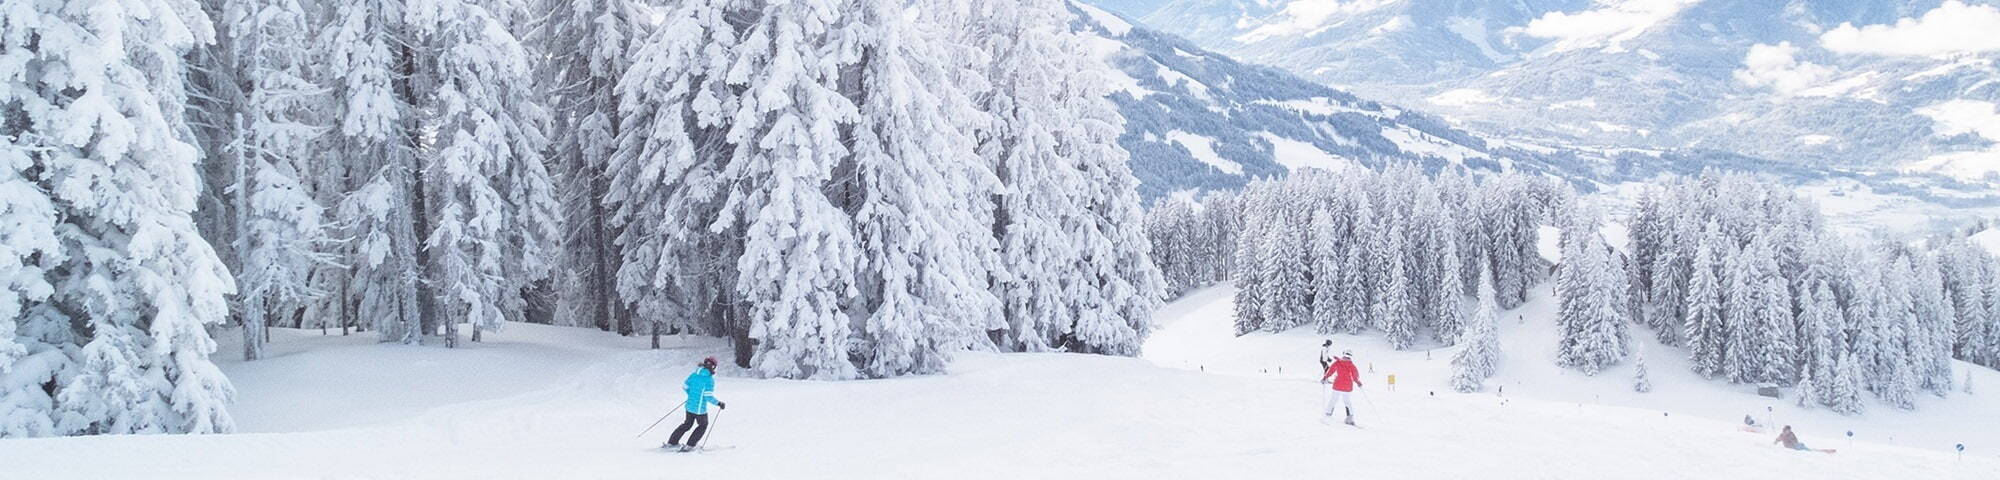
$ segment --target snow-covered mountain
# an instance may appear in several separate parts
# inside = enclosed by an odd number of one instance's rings
[[[1119,15],[1090,5],[1073,4],[1078,14],[1076,28],[1087,37],[1094,53],[1114,67],[1114,99],[1129,123],[1120,143],[1132,153],[1133,168],[1142,181],[1141,192],[1150,199],[1192,189],[1236,188],[1251,178],[1281,175],[1293,169],[1311,167],[1334,170],[1356,166],[1374,168],[1393,163],[1413,162],[1430,171],[1448,165],[1463,165],[1475,171],[1514,170],[1560,176],[1588,189],[1674,170],[1697,171],[1703,166],[1762,162],[1733,155],[1624,149],[1578,149],[1504,140],[1453,127],[1439,118],[1417,111],[1372,101],[1271,68],[1243,63],[1199,47],[1179,37],[1141,27]],[[1799,170],[1795,173],[1821,179],[1827,172]]]
[[[1103,1],[1105,7],[1248,62],[1272,65],[1358,94],[1432,111],[1474,130],[1517,139],[1669,149],[1712,149],[1795,163],[1905,168],[1975,178],[2000,170],[2000,67],[2000,9],[1991,0],[1519,0],[1499,2],[1467,0],[1179,0],[1137,8],[1137,2]]]
[[[1154,31],[1123,15],[1085,4],[1075,4],[1077,30],[1087,36],[1096,54],[1115,67],[1113,98],[1129,122],[1120,143],[1132,153],[1132,168],[1141,180],[1141,193],[1150,199],[1188,190],[1239,187],[1250,178],[1275,176],[1300,167],[1342,168],[1359,164],[1371,168],[1394,162],[1415,162],[1431,170],[1449,164],[1466,165],[1476,171],[1511,169],[1560,176],[1587,191],[1671,173],[1692,174],[1708,167],[1773,174],[1808,190],[1833,213],[1850,222],[1878,224],[1887,220],[1912,229],[1933,227],[1945,213],[1974,214],[1973,208],[2000,212],[2000,196],[1993,184],[1926,174],[1906,174],[1866,168],[1776,161],[1697,146],[1668,149],[1589,147],[1572,139],[1542,138],[1499,126],[1462,128],[1420,111],[1377,102],[1275,69],[1241,62],[1174,35]],[[1155,16],[1193,4],[1177,3],[1158,6]],[[1252,2],[1223,6],[1248,8],[1262,4]],[[1145,2],[1122,2],[1137,9]]]

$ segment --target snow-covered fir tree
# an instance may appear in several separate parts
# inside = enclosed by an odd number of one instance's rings
[[[82,10],[60,2],[26,3],[0,9],[0,63],[19,66],[0,88],[0,135],[10,139],[0,150],[0,184],[11,225],[3,235],[9,259],[0,262],[15,271],[0,288],[8,292],[1,322],[12,323],[0,352],[8,361],[0,392],[0,436],[199,432],[228,432],[235,426],[226,409],[234,390],[208,357],[216,349],[205,328],[224,320],[234,283],[215,252],[199,234],[192,216],[202,184],[197,168],[199,153],[185,125],[184,55],[214,38],[209,18],[192,2],[106,1]]]
[[[1476,313],[1468,319],[1465,334],[1460,337],[1461,350],[1453,356],[1451,364],[1453,373],[1451,380],[1454,389],[1462,393],[1482,390],[1484,380],[1496,373],[1501,353],[1498,341],[1497,324],[1498,308],[1495,300],[1490,278],[1482,275],[1479,287]]]
[[[616,293],[620,256],[604,199],[609,187],[607,167],[623,125],[618,109],[622,97],[616,85],[632,64],[633,45],[646,37],[650,23],[636,0],[543,0],[536,10],[542,14],[531,39],[548,57],[537,65],[538,90],[546,95],[552,121],[550,139],[548,164],[559,180],[558,200],[565,222],[561,250],[563,266],[555,272],[560,322],[632,334],[636,317]],[[659,331],[657,320],[670,315],[650,316],[654,333]]]
[[[1723,240],[1716,224],[1711,222],[1701,235],[1697,252],[1691,259],[1692,270],[1686,296],[1685,342],[1689,351],[1691,368],[1696,373],[1709,378],[1724,373],[1724,356],[1726,345],[1722,284],[1718,272],[1722,269],[1717,257]]]
[[[1306,323],[1312,311],[1312,288],[1304,232],[1305,225],[1294,223],[1278,223],[1267,227],[1265,240],[1262,247],[1262,259],[1264,272],[1260,277],[1265,283],[1267,294],[1264,299],[1263,329],[1269,331],[1284,331]]]
[[[1642,393],[1646,393],[1651,392],[1653,388],[1648,369],[1643,352],[1643,348],[1635,349],[1633,353],[1634,361],[1634,371],[1633,388],[1635,392]]]
[[[1608,256],[1611,252],[1597,231],[1598,222],[1591,213],[1577,213],[1564,232],[1563,258],[1558,270],[1556,290],[1558,300],[1557,323],[1561,332],[1557,361],[1559,365],[1578,368],[1587,375],[1594,375],[1606,367],[1623,360],[1626,355],[1624,323],[1628,321],[1629,305],[1623,274],[1617,270]]]
[[[1326,209],[1314,209],[1310,223],[1311,237],[1313,283],[1312,287],[1313,299],[1311,314],[1317,333],[1326,334],[1334,333],[1342,328],[1341,316],[1343,304],[1349,301],[1343,288],[1342,281],[1349,266],[1344,263],[1347,243],[1342,241],[1343,236],[1331,213]]]
[[[334,130],[326,136],[329,159],[335,156],[348,164],[336,210],[340,236],[352,239],[338,245],[344,269],[321,269],[321,274],[342,280],[339,305],[355,305],[346,314],[356,323],[375,329],[381,340],[415,344],[437,320],[431,286],[424,279],[421,259],[426,256],[416,227],[426,218],[416,180],[418,165],[411,79],[399,72],[408,60],[399,0],[355,2],[334,10],[318,38],[321,75],[330,96]]]
[[[329,241],[322,216],[324,209],[302,179],[309,173],[305,157],[325,130],[319,111],[321,87],[309,79],[310,50],[306,43],[313,32],[305,8],[295,0],[231,0],[223,2],[220,21],[228,49],[224,54],[236,70],[230,77],[240,83],[241,101],[224,129],[229,136],[220,153],[233,167],[234,184],[227,188],[239,218],[230,250],[237,255],[236,274],[245,360],[263,358],[265,328],[271,317],[289,314],[323,293],[308,284],[310,274],[320,265],[334,260],[318,248]]]
[[[421,180],[431,221],[423,235],[431,281],[439,291],[446,345],[456,345],[459,322],[471,324],[476,342],[485,330],[498,330],[506,320],[521,320],[525,306],[520,290],[546,277],[559,232],[551,181],[540,156],[547,143],[542,132],[548,117],[534,98],[528,53],[511,29],[523,6],[510,2],[471,3],[461,0],[431,0],[406,4],[405,18],[421,60],[412,66],[431,88],[419,106],[426,129],[434,129],[435,142],[426,147]]]
[[[1407,349],[1414,344],[1418,331],[1417,304],[1412,298],[1414,287],[1406,269],[1405,259],[1407,246],[1404,228],[1399,224],[1392,224],[1385,235],[1385,241],[1375,244],[1381,249],[1376,255],[1387,262],[1378,270],[1386,277],[1386,281],[1381,282],[1371,310],[1379,328],[1384,332],[1391,346],[1397,350]]]

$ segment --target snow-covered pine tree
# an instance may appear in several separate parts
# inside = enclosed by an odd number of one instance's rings
[[[1342,324],[1340,320],[1342,302],[1346,301],[1341,281],[1347,267],[1343,262],[1345,258],[1344,238],[1330,212],[1324,208],[1315,208],[1310,225],[1312,232],[1313,265],[1311,269],[1313,281],[1313,303],[1311,312],[1317,334],[1331,334],[1339,330]]]
[[[1233,297],[1235,308],[1234,332],[1238,335],[1242,335],[1259,329],[1264,322],[1265,284],[1262,256],[1265,236],[1267,195],[1262,194],[1270,182],[1256,182],[1246,187],[1243,196],[1243,222],[1232,258],[1232,282],[1236,290]]]
[[[1956,323],[1956,309],[1949,303],[1938,256],[1930,252],[1913,252],[1912,304],[1915,315],[1912,319],[1915,323],[1911,338],[1913,367],[1917,372],[1917,380],[1921,388],[1940,397],[1948,396],[1955,380],[1952,376],[1951,351]]]
[[[1755,284],[1762,286],[1755,307],[1753,325],[1759,329],[1754,343],[1761,344],[1756,350],[1762,357],[1755,361],[1757,381],[1788,385],[1796,382],[1798,364],[1794,362],[1797,341],[1790,289],[1786,280],[1781,274],[1775,252],[1769,245],[1769,237],[1759,237],[1752,249],[1756,252],[1751,261],[1757,265],[1754,270],[1763,277]]]
[[[1682,211],[1672,216],[1672,223],[1660,233],[1662,245],[1655,254],[1653,262],[1647,314],[1654,317],[1649,323],[1655,324],[1657,339],[1669,346],[1685,346],[1690,316],[1688,312],[1690,284],[1694,269],[1694,258],[1702,241],[1701,224],[1690,212]]]
[[[1578,213],[1565,230],[1564,253],[1557,280],[1558,311],[1556,320],[1561,332],[1557,361],[1558,365],[1578,368],[1587,375],[1594,375],[1605,367],[1623,360],[1626,354],[1622,324],[1628,321],[1629,306],[1623,274],[1614,269],[1607,255],[1611,253],[1598,233],[1595,217],[1588,213]]]
[[[1483,381],[1496,373],[1501,353],[1498,342],[1497,325],[1498,310],[1489,276],[1481,274],[1478,290],[1477,311],[1467,322],[1465,335],[1460,336],[1461,349],[1452,358],[1453,375],[1451,381],[1454,389],[1462,393],[1477,391],[1483,389]]]
[[[1691,368],[1695,373],[1711,378],[1724,373],[1725,351],[1727,345],[1722,286],[1718,273],[1722,267],[1718,262],[1719,250],[1725,246],[1718,225],[1712,220],[1699,238],[1697,250],[1690,262],[1691,270],[1685,310],[1687,314],[1685,340],[1689,351]]]
[[[1725,264],[1726,279],[1724,318],[1725,322],[1726,352],[1723,370],[1727,379],[1733,383],[1762,383],[1763,362],[1767,359],[1766,352],[1770,348],[1762,315],[1767,303],[1765,284],[1775,273],[1758,270],[1764,265],[1757,258],[1764,254],[1762,236],[1748,244],[1734,250]]]
[[[1413,285],[1405,264],[1405,254],[1407,243],[1402,223],[1391,223],[1384,242],[1376,244],[1384,248],[1376,254],[1388,262],[1380,269],[1384,276],[1377,282],[1380,286],[1372,308],[1373,313],[1378,322],[1377,327],[1383,330],[1390,345],[1397,350],[1407,349],[1414,344],[1418,334],[1417,303],[1412,299]]]
[[[1005,187],[995,214],[1005,278],[997,280],[1007,322],[1016,334],[1038,333],[1046,338],[1014,338],[1007,347],[1022,350],[1045,350],[1072,327],[1078,314],[1105,312],[1090,328],[1100,329],[1109,350],[1136,351],[1133,334],[1146,329],[1094,297],[1099,294],[1149,296],[1136,291],[1118,292],[1116,288],[1141,288],[1154,266],[1131,263],[1132,272],[1118,272],[1115,265],[1132,260],[1134,245],[1119,245],[1129,234],[1125,188],[1135,185],[1124,165],[1128,154],[1112,142],[1124,121],[1103,96],[1105,65],[1078,54],[1082,40],[1066,28],[1073,15],[1059,2],[1036,0],[1028,2],[972,1],[970,39],[990,60],[982,76],[993,85],[992,92],[980,95],[980,109],[993,115],[992,126],[981,131],[978,148]],[[1100,279],[1110,283],[1098,283],[1080,279]]]
[[[1635,392],[1646,393],[1652,391],[1652,384],[1643,352],[1643,348],[1633,350],[1635,372],[1633,388]]]
[[[45,269],[62,258],[64,246],[57,229],[61,222],[52,192],[45,190],[34,170],[55,156],[29,149],[39,143],[23,137],[31,125],[0,122],[0,136],[11,140],[0,144],[0,217],[8,218],[9,228],[0,229],[0,439],[56,435],[53,395],[45,388],[72,367],[76,340],[69,320],[46,301],[55,293]],[[25,76],[10,76],[0,81],[0,118],[18,115],[27,95],[48,95],[46,80]],[[32,52],[9,40],[15,38],[10,27],[34,25],[0,11],[0,62],[14,64],[51,61]]]
[[[552,188],[540,157],[546,142],[541,133],[547,115],[532,99],[529,55],[509,28],[518,13],[513,2],[471,3],[461,0],[431,0],[408,4],[404,16],[418,52],[414,68],[430,88],[423,97],[424,126],[435,131],[432,143],[427,145],[421,179],[431,215],[424,241],[429,255],[428,278],[440,291],[445,343],[455,347],[459,322],[471,324],[476,341],[482,331],[499,329],[505,320],[521,320],[523,305],[520,289],[547,276],[548,257],[558,232]]]
[[[331,19],[318,38],[320,74],[330,92],[334,130],[329,136],[324,162],[343,161],[349,165],[336,212],[342,235],[353,239],[339,246],[348,270],[322,269],[320,273],[345,279],[343,303],[353,302],[352,320],[376,330],[381,340],[417,344],[424,333],[422,326],[435,323],[434,300],[422,275],[423,250],[415,228],[424,211],[415,179],[419,166],[415,153],[410,78],[399,71],[408,59],[399,0],[353,2],[331,11]]]
[[[1836,359],[1844,354],[1844,341],[1841,337],[1839,308],[1825,283],[1819,282],[1810,292],[1810,296],[1805,303],[1806,308],[1800,315],[1799,323],[1803,325],[1807,336],[1801,339],[1807,361],[1803,369],[1806,374],[1818,380],[1813,385],[1815,398],[1828,406],[1832,406],[1830,402],[1838,396]]]
[[[1881,284],[1881,295],[1875,320],[1879,324],[1877,341],[1879,345],[1870,373],[1875,377],[1867,380],[1884,402],[1905,409],[1914,408],[1914,396],[1919,384],[1913,359],[1910,339],[1915,322],[1915,313],[1911,297],[1912,271],[1908,257],[1896,257],[1880,272]]]
[[[1303,225],[1280,220],[1267,227],[1264,241],[1262,259],[1264,272],[1260,277],[1264,279],[1268,294],[1265,303],[1263,330],[1275,332],[1288,330],[1306,322],[1311,311],[1310,295],[1311,287],[1305,250],[1309,248],[1303,233]]]
[[[1434,232],[1438,239],[1437,266],[1436,270],[1439,274],[1435,280],[1439,282],[1429,306],[1433,308],[1433,337],[1441,343],[1449,344],[1456,343],[1465,330],[1464,304],[1461,294],[1464,290],[1460,283],[1463,277],[1457,273],[1463,268],[1458,248],[1457,236],[1447,227],[1440,225]]]
[[[1837,361],[1837,370],[1829,388],[1833,396],[1820,399],[1830,410],[1845,415],[1854,415],[1862,412],[1864,408],[1862,400],[1864,379],[1860,362],[1852,354],[1842,354]]]
[[[1340,279],[1342,295],[1340,314],[1336,321],[1347,333],[1358,333],[1374,324],[1375,284],[1384,280],[1378,272],[1373,252],[1376,244],[1385,240],[1365,193],[1351,188],[1348,199],[1353,205],[1353,231],[1346,246],[1343,263],[1347,266]]]
[[[1819,393],[1823,388],[1822,382],[1815,379],[1814,372],[1808,371],[1803,373],[1801,379],[1794,389],[1795,404],[1801,408],[1810,409],[1820,404]]]
[[[301,179],[309,172],[305,157],[325,131],[319,111],[322,88],[309,79],[310,50],[306,43],[313,33],[306,11],[296,0],[231,0],[223,3],[221,22],[228,38],[230,64],[237,69],[231,76],[242,83],[242,101],[225,129],[230,136],[221,152],[234,167],[235,184],[228,189],[240,218],[230,250],[238,256],[236,264],[244,342],[242,354],[247,361],[262,358],[268,316],[289,314],[323,293],[309,285],[309,274],[321,264],[335,260],[317,248],[329,240],[322,217],[324,209]]]
[[[729,12],[748,16],[742,42],[729,46],[725,68],[727,84],[741,91],[718,117],[728,119],[729,164],[717,179],[687,179],[728,193],[717,225],[739,225],[744,239],[735,289],[749,306],[749,337],[755,341],[751,369],[766,377],[841,379],[857,377],[858,371],[848,359],[851,318],[844,305],[853,288],[860,254],[850,221],[825,195],[823,188],[850,152],[831,126],[852,123],[859,108],[839,90],[839,70],[854,60],[862,38],[854,38],[852,13],[833,1],[817,0],[770,5],[758,11]],[[694,114],[708,116],[715,95],[703,88],[696,91]],[[690,33],[666,27],[658,37]],[[670,172],[702,166],[670,165]],[[678,154],[696,156],[692,149]]]
[[[234,292],[232,279],[191,218],[202,183],[197,173],[198,152],[184,126],[183,58],[191,48],[214,39],[208,17],[191,1],[157,2],[118,0],[92,3],[87,10],[57,1],[14,5],[0,10],[0,63],[17,66],[0,85],[0,135],[11,140],[0,151],[5,168],[0,186],[11,223],[3,237],[15,261],[32,253],[32,260],[1,286],[24,297],[8,302],[13,331],[0,354],[10,357],[0,399],[0,435],[228,432],[234,425],[226,409],[234,390],[208,357],[216,348],[204,327],[225,320],[225,296]]]
[[[1993,259],[1968,241],[1962,239],[1946,245],[1942,265],[1942,273],[1945,290],[1956,322],[1954,326],[1953,353],[1956,358],[1983,365],[1992,363],[1983,357],[1992,339],[1985,330],[1990,321],[1986,307],[1985,279],[1991,272]]]
[[[987,289],[990,271],[999,267],[995,237],[988,235],[994,223],[989,202],[1001,183],[975,149],[972,123],[986,120],[963,90],[942,87],[970,74],[947,60],[960,54],[944,48],[947,40],[913,26],[902,4],[886,0],[861,0],[849,11],[857,27],[866,29],[860,42],[858,84],[846,87],[860,109],[851,130],[850,157],[837,170],[831,196],[851,216],[861,254],[855,285],[862,317],[855,339],[862,373],[873,377],[942,372],[953,351],[961,350],[987,329],[1001,327],[998,299]],[[1075,340],[1072,349],[1094,353],[1136,351],[1141,337],[1117,307],[1117,295],[1138,293],[1110,268],[1118,250],[1103,244],[1128,241],[1122,248],[1145,248],[1136,209],[1121,218],[1126,232],[1091,229],[1090,234],[1129,233],[1117,239],[1075,237],[1097,260],[1087,257],[1070,291],[1084,299],[1066,298],[1068,323],[1060,330]],[[1159,296],[1157,280],[1148,294]]]
[[[633,45],[647,36],[648,19],[636,0],[543,0],[537,9],[544,14],[533,30],[532,40],[548,57],[537,63],[539,90],[545,94],[552,114],[551,137],[549,164],[560,179],[559,205],[568,222],[562,240],[562,268],[555,272],[559,322],[630,333],[636,328],[631,313],[615,293],[619,255],[604,198],[608,191],[607,167],[623,125],[617,109],[622,98],[616,84],[632,64]],[[664,319],[667,315],[645,318]]]
[[[1643,290],[1649,295],[1656,275],[1654,268],[1668,245],[1665,240],[1671,229],[1671,217],[1661,207],[1657,192],[1651,188],[1641,191],[1630,220],[1629,233],[1629,243],[1634,271]],[[1661,317],[1649,314],[1644,316],[1643,323],[1659,331],[1669,331]]]

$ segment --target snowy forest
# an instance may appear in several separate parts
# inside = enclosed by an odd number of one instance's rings
[[[1124,122],[1106,96],[1105,69],[1067,28],[1074,14],[1059,0],[950,0],[915,9],[900,1],[390,0],[309,3],[296,0],[27,0],[0,12],[0,249],[0,437],[231,431],[231,386],[210,355],[264,356],[269,327],[313,328],[407,344],[449,347],[499,334],[505,322],[553,323],[644,335],[698,334],[731,338],[737,364],[762,377],[844,379],[942,372],[955,350],[1054,351],[1134,355],[1168,284],[1148,254],[1137,183],[1117,142]],[[240,325],[242,352],[217,352],[212,332]]]
[[[1225,280],[1236,285],[1237,334],[1310,326],[1320,333],[1380,332],[1395,349],[1464,344],[1452,362],[1454,388],[1479,391],[1504,349],[1493,336],[1496,310],[1517,307],[1538,283],[1553,289],[1561,348],[1555,362],[1593,376],[1611,364],[1638,362],[1635,390],[1651,389],[1641,358],[1629,358],[1634,335],[1652,335],[1665,345],[1683,347],[1696,374],[1729,382],[1794,388],[1797,403],[1859,414],[1864,394],[1908,410],[1918,394],[1948,395],[1954,390],[1951,359],[2000,368],[2000,262],[1962,237],[1853,240],[1828,230],[1816,205],[1789,189],[1746,174],[1709,173],[1654,182],[1640,193],[1627,218],[1607,219],[1597,198],[1580,196],[1565,182],[1511,174],[1474,178],[1449,170],[1429,177],[1408,166],[1379,173],[1298,173],[1286,179],[1254,182],[1241,193],[1216,192],[1199,199],[1166,199],[1148,212],[1147,231],[1170,291],[1180,293]],[[1559,229],[1560,260],[1552,266],[1537,246],[1544,225]],[[1614,248],[1607,222],[1623,225]]]

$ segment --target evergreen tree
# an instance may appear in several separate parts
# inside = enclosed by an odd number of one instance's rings
[[[1832,379],[1830,389],[1832,396],[1819,399],[1833,411],[1845,415],[1854,415],[1862,412],[1864,408],[1862,401],[1862,389],[1863,376],[1860,363],[1854,356],[1844,354],[1838,359],[1836,376]]]
[[[354,240],[340,245],[341,262],[351,270],[323,269],[317,274],[342,279],[340,305],[354,304],[349,314],[353,321],[374,328],[382,340],[417,344],[424,333],[423,326],[436,323],[430,284],[422,281],[424,252],[416,228],[427,215],[415,177],[419,167],[416,154],[411,77],[400,72],[409,62],[399,1],[354,2],[332,11],[333,17],[318,39],[323,70],[320,74],[333,97],[331,111],[336,129],[329,135],[326,161],[348,163],[336,211],[341,235]]]
[[[1578,214],[1565,233],[1564,254],[1557,278],[1558,313],[1557,323],[1561,331],[1557,363],[1563,366],[1578,368],[1587,375],[1594,375],[1606,367],[1622,360],[1626,353],[1622,329],[1629,311],[1623,275],[1615,271],[1610,263],[1609,250],[1596,230],[1596,222],[1587,214]]]
[[[226,409],[234,389],[208,357],[216,348],[204,327],[224,320],[234,284],[219,257],[200,236],[192,216],[202,183],[198,175],[199,154],[184,122],[184,58],[191,48],[214,40],[208,17],[191,2],[114,1],[92,3],[87,9],[60,2],[15,3],[0,9],[0,64],[16,66],[0,82],[0,137],[11,139],[0,150],[0,203],[9,219],[0,268],[15,270],[1,285],[0,322],[13,324],[0,343],[0,357],[8,358],[0,388],[0,436],[149,433],[228,432],[235,426]]]
[[[230,0],[223,3],[222,16],[231,63],[236,68],[233,77],[243,84],[241,100],[227,128],[229,138],[222,152],[234,166],[234,184],[228,189],[240,217],[231,249],[238,257],[236,262],[245,360],[263,358],[265,331],[271,317],[294,311],[323,293],[308,284],[308,276],[318,264],[333,261],[317,249],[327,239],[320,204],[301,179],[307,172],[303,156],[324,132],[318,112],[320,87],[308,79],[310,25],[304,8],[294,0]]]
[[[1633,388],[1635,392],[1647,393],[1653,390],[1644,356],[1641,349],[1635,349],[1634,354],[1635,369],[1634,384]]]
[[[1717,274],[1719,267],[1717,260],[1718,248],[1723,240],[1715,224],[1711,222],[1709,228],[1705,229],[1697,251],[1691,262],[1692,268],[1687,297],[1686,343],[1689,349],[1691,366],[1695,373],[1711,378],[1724,372],[1724,355],[1727,342],[1723,311],[1722,287]]]
[[[1331,334],[1339,330],[1342,324],[1340,320],[1342,304],[1348,301],[1341,282],[1349,266],[1343,263],[1345,250],[1338,227],[1327,209],[1315,209],[1311,222],[1313,259],[1314,263],[1311,269],[1313,281],[1313,303],[1311,312],[1317,334]]]
[[[1428,299],[1426,303],[1432,310],[1432,326],[1434,338],[1441,343],[1448,344],[1456,343],[1465,329],[1464,303],[1461,298],[1464,289],[1461,284],[1463,277],[1458,273],[1463,267],[1459,252],[1457,236],[1451,232],[1449,216],[1441,213],[1438,217],[1439,222],[1432,226],[1432,237],[1436,243],[1435,262],[1435,276],[1431,281],[1437,282],[1436,288],[1431,290],[1433,297]]]
[[[1280,221],[1268,226],[1262,249],[1263,277],[1267,294],[1265,298],[1262,328],[1267,331],[1278,332],[1303,324],[1311,310],[1309,301],[1310,287],[1304,251],[1307,247],[1302,234],[1303,226]]]
[[[1497,307],[1490,279],[1482,274],[1479,288],[1477,312],[1468,320],[1466,333],[1460,339],[1461,349],[1453,357],[1451,382],[1455,390],[1464,393],[1482,390],[1485,379],[1496,373],[1501,353],[1499,347],[1497,329]]]
[[[1377,327],[1383,330],[1391,346],[1399,350],[1407,349],[1414,343],[1417,333],[1416,304],[1411,300],[1412,284],[1405,267],[1404,256],[1405,247],[1404,232],[1401,224],[1391,224],[1384,242],[1378,244],[1383,248],[1376,253],[1388,263],[1381,268],[1385,278],[1381,282],[1372,311],[1378,322]]]
[[[549,58],[537,64],[538,90],[546,95],[552,116],[551,132],[565,132],[550,137],[548,164],[559,179],[558,205],[567,222],[563,231],[561,253],[563,267],[556,272],[557,308],[562,322],[628,334],[634,332],[633,316],[616,294],[620,255],[604,198],[609,192],[608,167],[624,125],[617,109],[623,99],[616,83],[631,69],[634,46],[648,34],[646,13],[633,0],[543,0],[538,9],[542,14],[531,39]],[[664,319],[670,314],[645,318]]]

